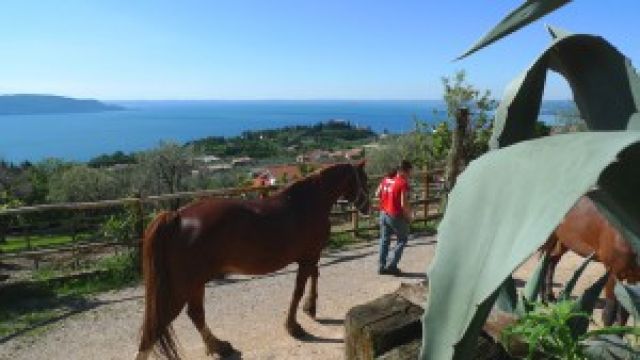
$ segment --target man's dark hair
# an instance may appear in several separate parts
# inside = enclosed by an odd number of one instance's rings
[[[413,167],[410,161],[406,160],[402,160],[400,165],[399,168],[401,170],[407,172],[411,170],[412,170]]]

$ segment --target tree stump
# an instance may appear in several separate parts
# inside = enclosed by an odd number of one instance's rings
[[[403,284],[394,293],[384,295],[368,303],[354,307],[347,313],[345,321],[345,348],[347,360],[405,360],[418,358],[422,343],[422,327],[421,318],[424,311],[423,307],[426,302],[427,292],[427,283]],[[494,332],[498,333],[507,321],[499,314],[492,313],[481,335],[478,340],[475,360],[496,360],[511,359],[504,350],[491,336]]]
[[[346,359],[373,359],[398,346],[406,344],[414,340],[421,340],[421,325],[420,318],[423,312],[422,308],[412,303],[396,293],[392,293],[383,296],[369,303],[352,308],[347,314],[345,322],[345,335]]]

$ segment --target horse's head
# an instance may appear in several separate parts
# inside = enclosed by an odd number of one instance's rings
[[[349,181],[344,193],[344,198],[353,203],[356,208],[363,214],[368,214],[370,207],[370,198],[368,186],[368,178],[364,168],[365,162],[363,161],[355,165],[351,165],[352,173],[349,177],[350,181]]]

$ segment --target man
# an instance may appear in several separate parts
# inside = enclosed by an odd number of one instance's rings
[[[383,180],[380,190],[380,254],[378,272],[380,274],[386,274],[399,275],[401,272],[398,265],[407,242],[409,233],[409,224],[411,220],[411,209],[409,199],[409,180],[412,168],[411,162],[403,160],[398,169],[397,174],[394,179]],[[391,234],[395,234],[397,238],[397,243],[393,253],[391,261],[388,266],[386,266]]]

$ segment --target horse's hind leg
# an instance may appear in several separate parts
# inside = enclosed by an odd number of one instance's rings
[[[201,335],[205,344],[207,356],[216,353],[223,357],[228,356],[235,352],[235,351],[229,342],[219,340],[219,339],[214,336],[209,328],[206,324],[203,304],[204,298],[204,284],[201,284],[196,290],[188,302],[187,314]]]
[[[295,288],[293,294],[290,305],[285,326],[289,334],[295,338],[301,339],[309,334],[296,322],[296,314],[299,303],[303,295],[306,282],[307,279],[312,272],[314,265],[299,263],[299,266],[296,278]]]
[[[318,294],[317,291],[317,285],[319,274],[318,267],[316,263],[311,270],[310,276],[311,280],[310,290],[303,306],[303,311],[308,314],[311,318],[316,319],[316,306]]]

